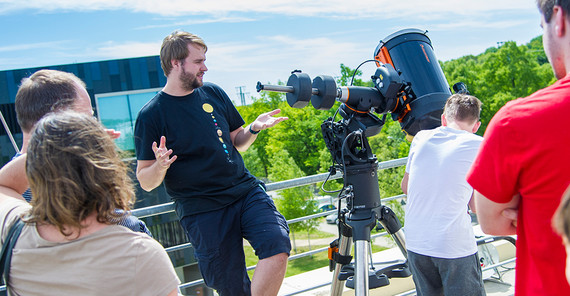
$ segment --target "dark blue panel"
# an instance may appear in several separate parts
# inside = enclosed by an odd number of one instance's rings
[[[101,74],[100,63],[93,63],[89,65],[92,80],[101,80]]]
[[[72,73],[76,76],[80,78],[83,78],[79,75],[78,66],[77,64],[71,64],[69,65],[64,65],[61,70],[67,72]]]
[[[141,78],[140,62],[136,59],[132,59],[128,61],[128,66],[129,70],[128,72],[130,75],[129,79],[132,86],[132,89],[138,89],[143,88]]]
[[[120,76],[117,74],[113,75],[109,75],[109,79],[110,85],[111,87],[110,92],[118,92],[123,90]]]
[[[83,72],[85,76],[83,80],[88,86],[92,87],[92,65],[90,64],[83,64],[82,71]]]
[[[156,88],[160,87],[160,84],[158,76],[159,75],[157,71],[149,71],[148,73],[149,87],[147,88]]]
[[[14,75],[13,71],[9,71],[5,73],[7,74],[6,75],[7,88],[8,98],[6,102],[4,98],[2,98],[2,103],[11,103],[15,102],[15,98],[19,84],[20,83],[14,83]]]
[[[107,63],[109,68],[109,74],[112,75],[119,74],[119,61],[117,60],[112,60]]]
[[[4,104],[8,103],[13,99],[10,95],[8,90],[9,84],[7,81],[7,71],[0,71],[0,104]]]
[[[137,75],[140,79],[140,83],[139,87],[142,89],[151,88],[150,84],[149,77],[147,73],[149,72],[147,66],[146,59],[142,58],[137,60],[137,62],[139,66],[139,71],[138,69]]]

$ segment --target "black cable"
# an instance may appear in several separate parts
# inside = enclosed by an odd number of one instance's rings
[[[334,193],[341,192],[342,190],[342,188],[337,190],[331,191],[326,190],[324,187],[324,186],[332,175],[334,175],[333,172],[333,168],[336,172],[336,167],[335,169],[333,165],[329,171],[329,174],[325,180],[322,184],[321,186],[321,190],[326,193]]]
[[[378,61],[374,59],[370,59],[370,60],[363,61],[362,63],[358,65],[356,69],[354,70],[351,80],[350,84],[352,87],[354,79],[354,78],[359,68],[364,64],[368,62],[378,62]]]
[[[347,172],[346,171],[346,165],[344,164],[345,148],[347,141],[351,136],[357,133],[357,131],[354,131],[352,132],[346,136],[341,147],[341,161],[343,161],[342,167],[343,171],[343,176],[345,176],[344,181],[344,187],[346,187],[347,186],[346,181]]]

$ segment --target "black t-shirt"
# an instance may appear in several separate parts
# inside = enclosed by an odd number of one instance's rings
[[[166,147],[173,150],[173,155],[177,155],[177,159],[172,163],[166,174],[164,181],[167,192],[175,202],[176,211],[180,217],[221,208],[243,197],[254,187],[261,183],[245,168],[242,157],[231,142],[230,133],[245,123],[225,92],[219,86],[206,82],[202,87],[195,89],[190,95],[179,97],[169,95],[161,91],[140,110],[135,127],[135,143],[137,160],[156,160],[152,147],[152,142],[160,143],[160,137],[164,135],[166,139]]]

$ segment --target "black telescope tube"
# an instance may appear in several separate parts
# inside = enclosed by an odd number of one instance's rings
[[[337,92],[338,100],[343,103],[359,112],[364,113],[368,113],[371,107],[377,108],[384,104],[380,93],[377,89],[372,87],[352,86],[345,86],[338,88]]]

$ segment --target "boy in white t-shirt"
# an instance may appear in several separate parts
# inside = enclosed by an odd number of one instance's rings
[[[468,212],[468,205],[473,209],[472,200],[473,189],[464,179],[478,151],[482,138],[474,134],[480,126],[479,117],[482,103],[476,97],[464,94],[454,94],[447,100],[442,117],[442,126],[431,130],[420,131],[414,138],[411,145],[405,173],[402,183],[402,191],[407,194],[407,202],[404,227],[409,264],[418,295],[485,295],[477,252],[477,247]]]

